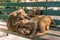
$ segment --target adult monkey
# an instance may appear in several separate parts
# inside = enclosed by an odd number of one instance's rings
[[[54,20],[49,16],[43,16],[39,18],[37,29],[38,27],[40,31],[38,32],[37,32],[36,36],[38,36],[45,35],[47,30],[49,30],[51,24],[52,22],[54,26],[57,27],[57,26]]]
[[[13,31],[17,31],[15,30],[16,26],[15,23],[17,22],[18,18],[17,12],[21,14],[22,15],[26,15],[24,10],[23,9],[19,9],[19,10],[13,12],[8,15],[7,24],[8,30]]]
[[[36,36],[45,35],[47,30],[49,29],[51,23],[53,23],[55,27],[57,27],[56,24],[50,16],[46,16],[38,17],[40,16],[36,16],[31,19],[31,20],[37,23],[33,24],[36,26],[31,25],[30,27],[31,29],[31,34],[30,37],[33,37],[35,34],[37,32]],[[38,29],[39,31],[35,31]],[[25,27],[28,28],[28,27],[29,26]],[[30,29],[26,29],[29,30],[30,30]],[[23,23],[24,23],[24,22],[23,21]],[[27,22],[27,24],[28,24],[28,23]],[[37,24],[38,24],[38,25],[37,26]],[[33,27],[31,27],[31,26],[32,26]]]

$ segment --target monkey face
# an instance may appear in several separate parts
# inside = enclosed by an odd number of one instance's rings
[[[19,20],[23,20],[24,18],[24,16],[20,14],[19,14],[17,19]]]

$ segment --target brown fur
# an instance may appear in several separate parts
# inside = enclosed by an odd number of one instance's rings
[[[37,16],[31,19],[31,20],[28,20],[28,19],[23,19],[23,20],[22,19],[20,23],[21,23],[21,25],[19,24],[20,26],[17,26],[17,30],[20,34],[26,35],[26,34],[30,34],[31,33],[31,35],[34,35],[36,31],[34,31],[36,28],[37,27],[37,23],[39,18],[40,18]],[[21,25],[24,27],[20,28]],[[24,29],[26,30],[24,31]],[[37,19],[36,19],[37,18]],[[34,28],[35,27],[35,28]],[[33,31],[32,31],[33,30]]]
[[[21,21],[20,23],[21,23],[21,25],[19,24],[20,26],[15,27],[17,28],[16,30],[19,32],[20,34],[26,35],[26,34],[30,34],[30,33],[32,30],[35,30],[33,27],[38,26],[36,25],[37,23],[35,23],[34,21],[31,21],[27,19],[19,20]],[[35,32],[31,33],[31,34],[35,34]],[[24,30],[25,28],[26,30]],[[23,25],[21,26],[21,25]],[[30,28],[31,28],[31,29]]]
[[[15,24],[17,21],[18,17],[17,16],[17,12],[21,14],[22,15],[26,15],[23,9],[19,9],[19,10],[13,12],[8,15],[8,16],[7,24],[8,30],[13,31],[15,31],[16,25]]]
[[[25,29],[26,28],[18,28],[18,31],[20,35],[23,35],[30,34],[30,31]]]
[[[39,18],[37,29],[39,29],[39,32],[37,32],[36,36],[45,35],[47,30],[49,30],[51,23],[53,23],[55,27],[57,27],[56,24],[50,16],[43,16]]]
[[[57,28],[57,26],[54,20],[50,16],[42,16],[42,17],[38,17],[38,16],[33,17],[33,19],[35,22],[37,22],[37,27],[35,27],[33,26],[34,28],[33,29],[36,29],[36,30],[33,30],[33,32],[32,33],[34,33],[34,31],[36,31],[37,33],[36,36],[41,36],[41,35],[45,35],[47,30],[49,30],[50,26],[52,22],[55,27]],[[33,37],[33,34],[30,35],[30,37]],[[37,30],[37,29],[39,29]],[[37,31],[36,30],[37,30]],[[38,31],[39,30],[39,31]]]
[[[36,34],[34,33],[37,32],[36,36],[45,35],[47,30],[49,30],[50,25],[53,21],[53,23],[56,28],[56,23],[54,22],[50,16],[46,16],[38,17],[40,16],[36,16],[32,18],[33,19],[30,19],[34,21],[30,27],[32,29],[31,31],[30,29],[31,33],[30,37],[32,37]],[[38,29],[40,31],[35,31]],[[37,24],[38,24],[38,25],[37,26]]]
[[[26,17],[25,12],[23,13],[23,11],[20,10],[20,11],[16,11],[9,14],[9,16],[7,21],[7,26],[9,31],[10,30],[10,31],[16,31],[17,30],[19,33],[21,33],[21,34],[25,35],[25,34],[29,34],[27,31],[27,30],[30,31],[31,34],[30,34],[30,37],[33,37],[35,35],[36,32],[38,33],[36,34],[38,36],[46,34],[46,30],[48,30],[52,21],[56,27],[56,25],[55,22],[52,20],[52,18],[48,16],[42,16],[42,17],[36,16],[34,17],[30,20],[27,19],[27,21],[24,19],[24,17],[23,18],[24,21],[22,21],[22,23],[20,22],[20,20],[18,22],[17,19],[20,19],[18,18],[19,16],[17,16],[16,12],[20,12],[21,15],[25,15]],[[22,26],[25,26],[23,28],[19,28],[21,26],[21,24],[24,24]],[[37,29],[39,29],[39,31],[36,31]],[[28,29],[28,27],[31,29]],[[31,20],[33,20],[31,21]],[[17,24],[15,25],[15,24]],[[29,25],[31,25],[29,26]],[[27,27],[25,28],[25,27]],[[27,28],[27,29],[26,29]]]
[[[24,26],[23,29],[20,29],[18,30],[20,34],[20,33],[24,35],[26,34],[29,34],[26,30],[30,31],[31,34],[30,34],[30,37],[33,37],[35,34],[37,32],[36,36],[40,36],[40,35],[43,35],[46,34],[46,31],[49,30],[50,24],[53,23],[55,27],[57,27],[56,24],[50,16],[42,16],[42,17],[36,16],[32,18],[31,20],[26,19],[22,20],[22,25]],[[24,29],[26,29],[24,32]],[[36,31],[38,29],[39,31]],[[30,28],[28,29],[28,28]],[[31,20],[32,20],[32,21]],[[31,22],[30,21],[31,21]]]
[[[30,9],[30,11],[28,11],[27,15],[30,17],[34,17],[36,15],[40,15],[41,13],[39,9]]]

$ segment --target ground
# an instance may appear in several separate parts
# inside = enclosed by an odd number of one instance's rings
[[[54,40],[60,40],[60,31],[56,29],[57,30],[53,29],[55,30],[50,29],[52,30],[47,31],[47,34],[39,38],[41,38],[41,39]],[[0,40],[30,40],[30,39],[22,37],[12,34],[8,34],[8,36],[6,36],[6,33],[1,31],[0,32]],[[4,22],[0,21],[0,28],[2,28],[7,29],[6,24],[6,22]],[[36,40],[41,40],[36,38],[35,40],[38,39]]]

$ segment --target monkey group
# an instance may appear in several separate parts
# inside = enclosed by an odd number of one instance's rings
[[[40,36],[45,35],[47,30],[49,30],[51,23],[57,28],[57,26],[54,20],[49,16],[41,16],[41,18],[39,14],[40,12],[41,11],[36,11],[39,9],[35,10],[31,10],[26,14],[24,10],[23,9],[19,9],[19,10],[13,12],[9,14],[8,18],[7,23],[8,30],[12,31],[17,32],[21,35],[29,35],[29,37]],[[34,13],[35,13],[35,14],[34,15]]]

